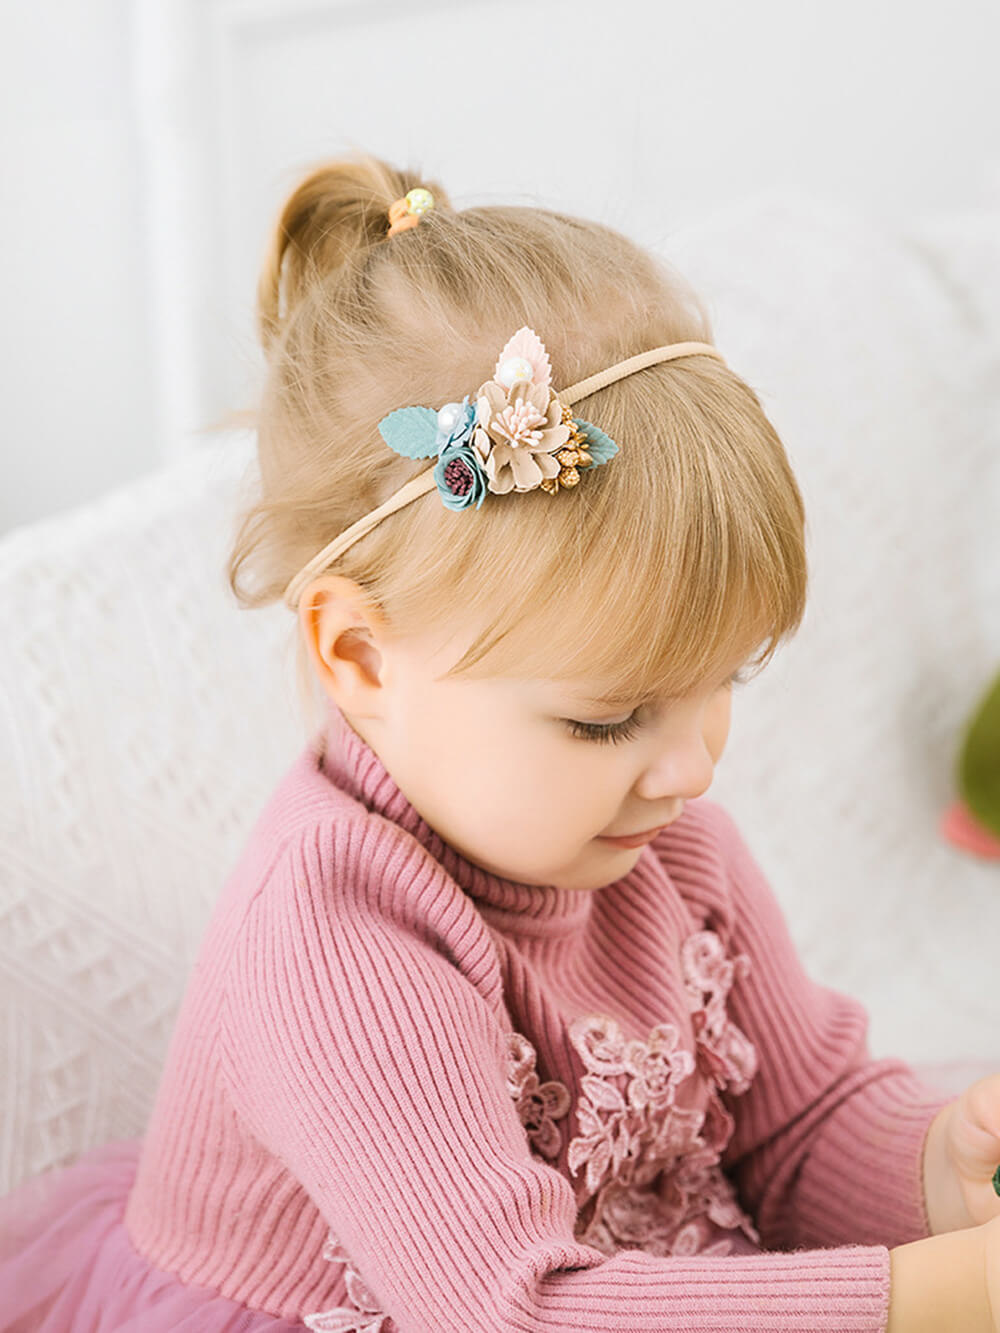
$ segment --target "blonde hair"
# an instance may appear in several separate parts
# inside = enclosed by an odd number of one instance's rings
[[[376,423],[395,407],[459,401],[492,376],[498,353],[516,328],[532,326],[549,350],[555,391],[619,360],[663,343],[712,339],[707,311],[681,275],[617,231],[598,223],[538,207],[497,205],[454,210],[440,182],[360,153],[312,168],[292,191],[277,219],[258,284],[258,325],[267,365],[257,416],[260,493],[239,521],[227,569],[231,590],[245,608],[273,603],[310,556],[430,464],[401,457],[384,443]],[[691,356],[646,368],[575,403],[572,411],[609,434],[621,451],[610,463],[584,472],[572,491],[488,494],[481,507],[447,510],[435,489],[387,517],[330,566],[362,589],[395,637],[440,633],[442,644],[464,623],[482,630],[447,676],[590,677],[611,688],[619,702],[687,694],[723,662],[749,657],[758,671],[803,618],[807,583],[803,502],[782,443],[747,382],[716,358]],[[419,184],[432,190],[436,203],[417,226],[387,240],[389,205]],[[313,675],[298,633],[300,685]]]

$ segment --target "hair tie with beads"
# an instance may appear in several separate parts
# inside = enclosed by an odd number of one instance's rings
[[[423,187],[414,187],[405,196],[391,203],[388,212],[390,225],[386,236],[391,236],[417,225],[423,213],[434,207],[435,202],[432,193]]]

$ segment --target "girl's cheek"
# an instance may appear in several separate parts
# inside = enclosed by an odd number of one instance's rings
[[[705,743],[715,762],[720,757],[726,743],[730,727],[732,691],[726,690],[717,696],[706,711],[706,719],[704,733]]]

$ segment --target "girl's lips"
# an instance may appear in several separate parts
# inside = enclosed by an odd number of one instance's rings
[[[598,835],[600,840],[622,847],[634,847],[639,846],[653,839],[660,831],[676,821],[683,812],[684,807],[683,802],[676,814],[670,819],[651,829],[634,834],[620,836]]]
[[[621,847],[634,847],[639,846],[651,840],[664,828],[669,824],[664,824],[647,831],[625,837],[612,837],[605,835],[599,835],[600,839]]]

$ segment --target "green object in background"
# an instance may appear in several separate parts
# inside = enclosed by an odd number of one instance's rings
[[[958,763],[958,786],[962,798],[972,815],[993,835],[1000,838],[1000,674],[998,674],[971,717],[960,751]]]

